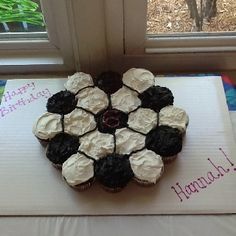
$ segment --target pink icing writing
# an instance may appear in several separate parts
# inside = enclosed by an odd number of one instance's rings
[[[2,100],[5,102],[8,102],[14,98],[14,97],[22,95],[27,93],[27,92],[35,90],[35,83],[33,82],[29,83],[28,83],[14,90],[10,91],[6,91],[3,96]]]
[[[51,97],[51,93],[47,87],[45,90],[40,91],[27,91],[27,89],[23,98],[22,96],[18,98],[15,97],[21,94],[19,93],[17,94],[13,91],[7,91],[3,97],[4,97],[5,101],[11,101],[11,103],[6,102],[1,106],[0,107],[0,119],[17,110],[23,107],[36,101],[41,98],[49,99],[47,98]],[[14,102],[12,101],[11,100],[14,93],[15,99],[14,97]],[[17,91],[23,91],[23,89],[19,90],[14,90]],[[32,90],[36,89],[34,88],[36,87],[32,87],[33,88]]]
[[[205,176],[201,176],[197,178],[189,183],[184,185],[182,185],[178,182],[173,186],[171,186],[171,188],[174,192],[180,201],[183,202],[184,200],[188,200],[191,196],[192,195],[198,193],[204,189],[208,188],[208,186],[220,179],[224,177],[224,176],[232,171],[236,171],[236,168],[229,168],[234,166],[234,164],[229,158],[223,150],[222,148],[219,148],[219,150],[224,158],[225,158],[226,162],[225,164],[230,164],[230,167],[224,167],[220,165],[218,165],[210,158],[207,159],[208,163],[211,168],[211,170],[206,173]]]

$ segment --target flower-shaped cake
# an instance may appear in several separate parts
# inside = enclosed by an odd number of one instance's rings
[[[148,70],[132,68],[122,75],[112,71],[104,72],[93,80],[90,75],[80,72],[68,77],[64,90],[53,95],[47,102],[47,111],[38,119],[33,128],[34,135],[46,146],[46,155],[53,165],[62,170],[63,177],[70,186],[83,190],[91,186],[95,180],[101,183],[106,190],[116,192],[124,188],[132,178],[141,185],[155,185],[163,173],[165,164],[174,160],[182,148],[182,139],[188,124],[188,116],[184,110],[173,106],[174,98],[171,91],[167,88],[155,85],[154,75]]]

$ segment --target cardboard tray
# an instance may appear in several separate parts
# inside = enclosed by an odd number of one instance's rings
[[[45,157],[45,151],[32,133],[32,127],[37,118],[44,112],[47,99],[50,95],[63,89],[64,80],[55,79],[37,80],[8,80],[0,109],[0,189],[0,215],[128,215],[151,214],[201,214],[224,213],[236,213],[236,168],[235,145],[230,121],[220,77],[174,77],[157,78],[157,84],[170,88],[175,96],[175,105],[184,108],[190,116],[190,123],[184,141],[183,149],[176,161],[166,167],[163,177],[156,186],[148,188],[141,187],[131,182],[122,192],[115,194],[107,193],[97,184],[87,191],[83,192],[78,192],[69,187],[63,180],[60,172],[53,167]]]

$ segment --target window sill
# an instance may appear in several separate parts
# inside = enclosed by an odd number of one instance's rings
[[[0,73],[3,74],[16,74],[37,73],[60,72],[64,71],[66,72],[73,71],[73,69],[69,66],[65,65],[64,61],[62,57],[59,53],[55,52],[42,52],[37,51],[33,52],[29,52],[24,52],[26,53],[20,52],[8,52],[4,54],[1,54],[0,61]]]

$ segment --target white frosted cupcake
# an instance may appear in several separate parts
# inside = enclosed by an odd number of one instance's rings
[[[96,127],[96,123],[94,117],[94,116],[83,110],[76,108],[78,109],[74,109],[71,113],[65,115],[64,118],[64,126],[65,132],[69,133],[70,134],[80,136],[86,133],[95,129]]]
[[[62,168],[62,174],[67,183],[72,187],[76,188],[79,190],[84,190],[90,187],[94,181],[94,161],[90,159],[89,159],[85,156],[82,154],[78,153],[73,155],[63,163]]]
[[[127,113],[132,111],[136,109],[137,107],[141,105],[141,101],[138,97],[138,93],[129,89],[129,88],[126,87],[124,85],[123,87],[118,90],[118,91],[111,95],[111,99],[112,107],[116,109],[120,110]]]
[[[80,138],[80,144],[79,151],[81,151],[88,155],[89,156],[97,160],[108,155],[112,153],[114,149],[114,140],[113,135],[105,133],[102,133],[97,130],[87,134]]]
[[[124,84],[134,89],[140,93],[141,93],[150,87],[155,85],[155,78],[153,74],[149,71],[145,69],[139,68],[132,68],[123,74],[123,79],[122,79]]]
[[[32,130],[33,134],[37,137],[40,143],[44,146],[46,146],[48,143],[50,139],[51,139],[57,134],[61,132],[62,132],[61,115],[53,113],[47,112],[40,117],[38,119],[34,125]]]
[[[162,174],[164,169],[164,165],[161,156],[158,155],[154,152],[150,150],[145,149],[141,151],[133,154],[129,158],[132,171],[133,169],[134,176],[134,180],[138,183],[145,186],[148,186],[156,184],[160,178]]]
[[[115,133],[116,139],[116,152],[119,154],[129,154],[132,152],[139,150],[143,148],[145,144],[145,138],[147,138],[143,135],[128,129],[129,128],[124,128],[120,129],[117,129]]]
[[[104,91],[96,87],[94,88],[86,88],[84,89],[76,95],[77,100],[78,98],[77,106],[81,107],[95,114],[96,114],[100,111],[107,108],[109,104],[109,101],[107,96]]]
[[[170,105],[171,106],[167,106],[161,109],[159,113],[159,125],[168,126],[173,128],[177,128],[182,134],[185,134],[187,127],[187,126],[189,122],[189,118],[187,114],[183,109]]]
[[[68,76],[68,79],[64,85],[64,87],[68,90],[73,93],[77,93],[80,90],[84,88],[89,86],[93,86],[93,80],[91,76],[91,75],[81,72],[77,72],[71,76]]]
[[[144,108],[139,108],[139,109],[129,114],[128,124],[130,128],[134,129],[136,131],[146,134],[152,129],[155,127],[156,127],[158,118],[157,117],[157,113],[150,109]]]

